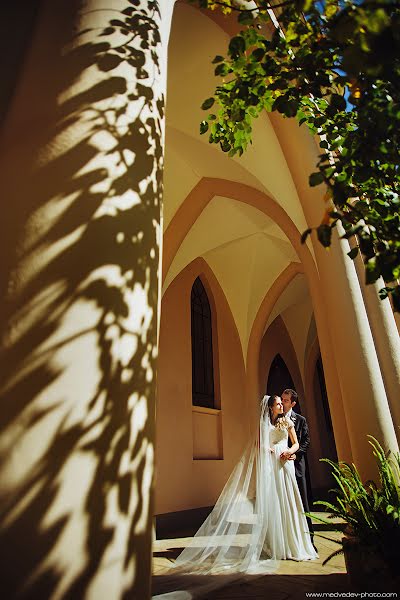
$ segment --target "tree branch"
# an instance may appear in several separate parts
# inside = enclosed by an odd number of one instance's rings
[[[217,5],[226,8],[228,8],[233,11],[244,13],[249,13],[259,11],[264,11],[272,9],[281,8],[287,6],[293,5],[295,4],[294,0],[286,0],[280,3],[272,5],[268,2],[263,2],[258,5],[254,8],[242,8],[228,4],[222,1],[218,0],[211,0],[213,5]]]

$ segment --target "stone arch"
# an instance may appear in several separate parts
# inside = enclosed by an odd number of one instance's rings
[[[293,268],[298,272],[303,272],[307,280],[318,329],[318,334],[326,368],[326,382],[330,395],[335,398],[337,403],[341,405],[341,391],[335,364],[331,338],[317,270],[311,251],[306,244],[301,244],[300,232],[283,208],[267,194],[245,184],[219,178],[203,177],[192,189],[174,215],[164,234],[163,265],[163,282],[184,239],[208,203],[216,196],[222,196],[245,203],[261,211],[278,225],[286,236],[299,257],[301,263],[291,263],[277,279],[279,289],[284,290],[283,281],[289,282],[294,275]],[[258,357],[256,340],[252,340],[256,347],[248,346],[246,358],[247,382],[246,396],[249,412],[253,419],[257,413],[256,402],[259,397],[257,378]],[[348,440],[347,427],[341,417],[342,438]],[[257,315],[253,325],[257,323],[256,329],[260,327],[259,319],[263,320],[262,313]],[[267,295],[271,298],[273,285]],[[339,409],[336,414],[342,414]]]
[[[248,399],[250,409],[255,418],[256,410],[255,401],[264,393],[262,389],[259,374],[259,362],[260,350],[266,324],[271,313],[278,299],[284,290],[294,278],[298,274],[303,272],[301,263],[291,263],[277,278],[265,296],[260,306],[253,324],[249,339],[246,361],[247,379],[247,391],[246,396]]]
[[[282,207],[268,195],[245,184],[218,178],[204,177],[196,184],[180,206],[173,217],[164,234],[163,265],[163,281],[182,242],[201,213],[214,196],[223,196],[247,204],[259,210],[274,221],[281,229],[289,240],[304,266],[310,273],[312,277],[317,277],[314,262],[309,248],[300,242],[300,232]]]

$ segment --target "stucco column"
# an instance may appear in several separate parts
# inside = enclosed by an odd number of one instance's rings
[[[351,462],[353,458],[347,424],[343,407],[342,393],[337,364],[335,358],[332,337],[329,324],[329,314],[319,280],[315,281],[311,271],[319,268],[314,253],[315,263],[304,268],[307,278],[314,310],[327,390],[337,452],[340,459]],[[295,185],[308,224],[315,223],[320,216],[321,203],[315,196],[315,188],[310,189],[308,182],[308,174],[314,170],[316,158],[315,146],[313,140],[304,127],[299,127],[294,119],[285,119],[276,113],[270,113],[269,117],[283,151]],[[313,243],[309,240],[310,247],[313,247]]]
[[[346,255],[350,250],[348,240],[338,238],[343,232],[340,224],[334,233],[331,247],[328,251],[315,246],[321,281],[327,306],[336,362],[342,391],[343,403],[354,461],[365,478],[375,477],[374,460],[366,439],[367,433],[375,436],[386,449],[397,450],[398,446],[379,363],[354,263]]]
[[[358,279],[353,262],[346,254],[350,249],[347,239],[339,241],[336,231],[330,250],[324,249],[312,233],[312,242],[320,279],[320,296],[324,305],[321,309],[324,323],[329,329],[332,353],[327,358],[323,340],[320,335],[321,321],[316,320],[325,369],[332,360],[335,364],[351,448],[352,458],[365,477],[375,476],[374,460],[366,437],[368,433],[377,437],[387,448],[396,449],[397,443],[385,389]],[[294,119],[284,119],[272,112],[270,118],[286,157],[309,227],[318,227],[325,210],[324,191],[321,186],[310,188],[308,178],[315,168],[319,151],[315,141],[304,126],[300,127]],[[338,432],[337,412],[342,409],[335,401],[328,368],[326,368],[326,381],[336,441]],[[339,458],[343,457],[341,447],[337,444]]]
[[[126,0],[43,0],[30,46],[2,129],[0,164],[3,210],[0,226],[1,353],[0,488],[1,587],[4,598],[55,599],[148,598],[150,594],[151,534],[153,494],[155,381],[157,346],[162,185],[167,44],[174,1],[143,0],[134,4]]]
[[[356,268],[359,279],[378,358],[393,421],[398,442],[400,443],[400,404],[399,400],[400,386],[400,339],[392,308],[389,299],[380,300],[378,291],[386,285],[381,277],[374,285],[365,285],[365,268],[359,254],[355,261]]]

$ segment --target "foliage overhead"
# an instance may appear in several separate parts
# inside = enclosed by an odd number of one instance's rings
[[[232,156],[241,155],[252,141],[252,122],[264,111],[276,111],[287,117],[294,117],[319,136],[321,151],[315,172],[309,176],[310,187],[323,184],[327,187],[325,213],[317,230],[318,240],[326,247],[330,246],[333,228],[340,222],[346,238],[356,237],[357,243],[348,255],[354,260],[360,251],[364,262],[367,284],[373,283],[382,276],[386,286],[379,292],[382,299],[391,293],[395,309],[400,311],[400,287],[396,281],[400,278],[400,190],[399,167],[400,130],[400,2],[385,0],[354,1],[350,0],[276,0],[273,14],[270,8],[274,5],[263,0],[242,3],[237,0],[196,0],[201,8],[221,9],[225,13],[236,13],[242,29],[230,39],[226,57],[214,57],[215,75],[221,78],[213,96],[204,101],[202,108],[210,113],[200,124],[200,133],[209,135],[209,142],[219,144],[222,150]],[[271,15],[279,18],[279,26],[271,28]],[[312,229],[308,229],[302,236],[303,243]]]

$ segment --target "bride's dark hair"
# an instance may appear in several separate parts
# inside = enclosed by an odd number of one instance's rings
[[[276,399],[280,400],[281,399],[279,395],[271,395],[268,399],[267,404],[271,423],[280,429],[289,427],[286,419],[284,413],[280,413],[277,417],[274,423],[273,424],[272,416],[272,409]]]

